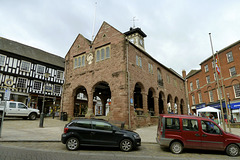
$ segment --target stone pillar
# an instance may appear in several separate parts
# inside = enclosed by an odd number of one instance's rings
[[[154,115],[157,116],[159,115],[159,101],[157,96],[152,97],[154,98]]]
[[[166,114],[167,112],[167,103],[165,97],[162,97],[163,105],[163,114]]]
[[[147,93],[143,92],[142,93],[143,107],[143,112],[148,114],[148,110],[147,99]]]
[[[93,110],[93,92],[89,92],[88,95],[88,110],[86,115],[85,116],[85,117],[90,118],[90,117],[94,117]]]
[[[177,104],[177,114],[181,114],[180,106],[180,102],[179,101],[175,104]]]

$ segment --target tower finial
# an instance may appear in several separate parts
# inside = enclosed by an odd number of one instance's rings
[[[133,30],[135,27],[135,21],[139,20],[134,18],[136,18],[135,15],[131,21],[133,21]]]

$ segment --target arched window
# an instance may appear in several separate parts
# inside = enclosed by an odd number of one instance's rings
[[[163,81],[160,69],[158,67],[157,72],[157,77],[158,75],[157,79],[158,83],[159,86],[163,86]]]

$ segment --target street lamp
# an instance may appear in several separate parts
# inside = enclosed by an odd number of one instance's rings
[[[230,119],[231,123],[233,123],[233,116],[231,107],[230,102],[231,98],[230,100],[230,97],[228,92],[227,95],[229,103],[229,107],[231,115],[231,121]]]
[[[43,127],[44,117],[44,109],[45,97],[46,83],[46,78],[47,80],[50,74],[49,73],[45,73],[44,76],[44,89],[43,87],[44,91],[43,89],[44,93],[42,105],[42,110],[40,116],[40,120],[39,127],[43,128],[41,127]]]

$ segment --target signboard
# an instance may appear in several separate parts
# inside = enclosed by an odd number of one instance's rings
[[[8,88],[5,90],[4,99],[6,101],[10,100],[10,96],[11,92]]]

